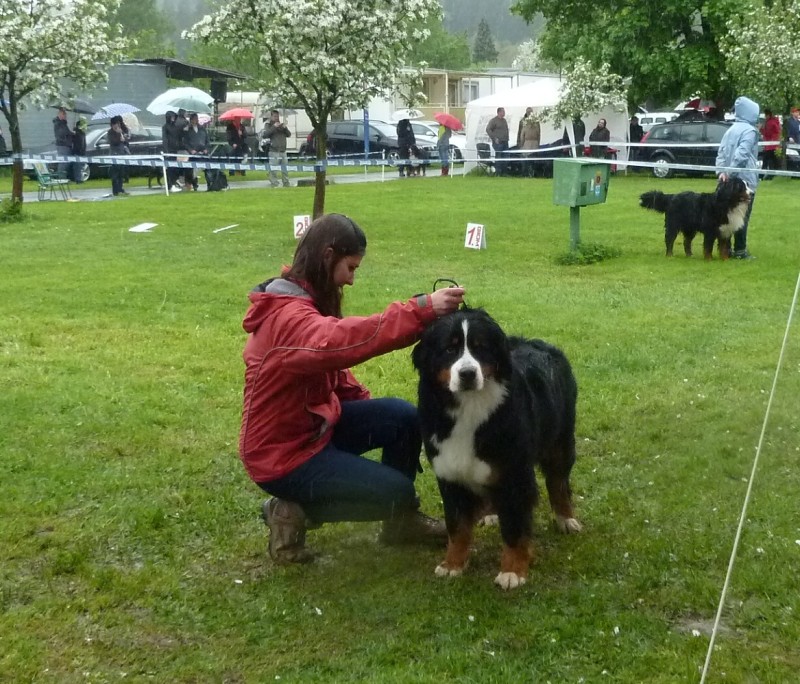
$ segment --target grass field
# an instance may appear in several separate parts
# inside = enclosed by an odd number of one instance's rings
[[[483,178],[432,179],[329,187],[327,209],[351,215],[368,233],[368,254],[345,301],[346,314],[373,313],[392,300],[430,289],[436,277],[452,278],[466,286],[468,304],[487,308],[509,332],[544,338],[567,352],[579,381],[578,460],[572,478],[584,534],[563,538],[552,528],[544,504],[535,515],[537,556],[527,585],[507,594],[493,586],[500,551],[497,529],[481,530],[470,567],[462,578],[443,581],[432,573],[441,553],[426,549],[385,549],[376,543],[378,523],[329,525],[308,535],[322,559],[310,567],[274,567],[265,555],[267,534],[258,516],[262,498],[238,462],[237,445],[243,376],[241,323],[249,289],[292,259],[292,215],[310,213],[313,189],[135,197],[120,201],[28,204],[25,222],[0,226],[0,682],[692,682],[699,678],[774,377],[800,264],[800,184],[782,178],[761,186],[751,222],[749,248],[759,258],[744,262],[663,257],[662,216],[638,208],[637,195],[650,188],[712,190],[713,180],[612,177],[608,203],[582,210],[582,239],[622,250],[622,256],[589,266],[557,266],[569,242],[568,210],[553,206],[551,181]],[[800,597],[797,586],[800,534],[796,502],[800,481],[800,333],[795,320],[788,342],[709,677],[710,682],[793,682],[800,670]],[[415,375],[406,349],[355,369],[374,394],[415,398]],[[417,481],[426,512],[442,514],[435,481],[429,468]],[[466,222],[485,223],[488,250],[463,247]],[[151,233],[130,233],[127,228],[145,221],[159,223]]]

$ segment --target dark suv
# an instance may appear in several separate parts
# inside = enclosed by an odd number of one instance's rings
[[[327,125],[327,148],[329,156],[364,155],[364,126],[363,121],[351,120],[349,121],[330,121]],[[395,127],[389,124],[378,122],[369,122],[369,139],[370,153],[372,157],[379,156],[389,159],[397,158],[399,148]],[[315,134],[311,132],[299,150],[300,156],[316,156]]]
[[[706,172],[696,171],[675,170],[668,168],[667,164],[686,164],[707,166],[711,167],[707,173],[713,173],[719,144],[724,134],[731,125],[731,122],[714,120],[698,120],[694,121],[674,121],[653,126],[641,141],[658,146],[640,148],[640,159],[654,163],[653,175],[660,178],[668,178],[676,173],[701,174]]]

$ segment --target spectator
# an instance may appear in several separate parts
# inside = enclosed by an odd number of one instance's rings
[[[437,147],[438,153],[441,163],[441,176],[449,176],[450,158],[450,143],[452,131],[449,127],[440,124],[438,131]]]
[[[403,163],[404,160],[409,160],[411,153],[411,147],[416,145],[416,139],[411,125],[409,119],[403,119],[398,122],[396,129],[398,143],[400,163],[398,164],[399,176],[403,177],[407,172],[410,177],[412,168],[409,163]]]
[[[755,258],[747,251],[747,232],[759,178],[757,171],[759,134],[756,125],[759,115],[759,105],[746,97],[738,97],[734,103],[735,123],[726,130],[720,143],[716,160],[717,173],[720,181],[724,181],[731,177],[741,178],[747,186],[750,193],[750,200],[742,228],[734,233],[734,248],[731,256],[736,259],[748,259]]]
[[[505,117],[505,108],[499,107],[495,116],[489,122],[486,128],[486,133],[491,141],[495,154],[495,167],[497,175],[504,175],[507,171],[507,162],[498,161],[505,155],[503,154],[509,148],[509,132],[508,123]]]
[[[114,156],[122,156],[127,154],[127,149],[125,143],[121,119],[114,116],[111,120],[111,125],[107,135],[110,154]],[[123,181],[124,177],[122,164],[112,163],[109,172],[112,184],[112,195],[117,196],[121,195],[126,196],[130,193],[125,192],[123,188]]]
[[[791,115],[787,123],[788,143],[794,145],[800,145],[800,109],[795,107],[791,109]]]
[[[262,131],[262,138],[269,139],[270,143],[269,150],[270,180],[271,187],[275,188],[279,186],[276,168],[279,164],[282,176],[281,178],[283,187],[290,187],[286,150],[287,144],[287,138],[291,136],[291,132],[285,124],[280,121],[280,113],[276,110],[272,110],[269,121]]]
[[[249,147],[246,141],[246,129],[241,118],[237,117],[229,121],[226,127],[226,135],[229,148],[229,153],[232,158],[243,161],[249,152]],[[235,175],[236,170],[229,170],[229,176]],[[245,171],[240,169],[239,173],[244,177]]]
[[[306,529],[327,522],[384,520],[381,540],[387,544],[446,541],[444,525],[420,513],[414,482],[419,466],[421,437],[415,405],[396,398],[372,398],[368,390],[356,380],[349,366],[413,344],[424,328],[438,317],[456,310],[463,300],[464,290],[453,286],[390,304],[382,312],[367,316],[342,316],[343,287],[352,285],[366,250],[367,241],[362,229],[346,216],[329,213],[312,222],[296,248],[292,266],[256,287],[250,294],[251,305],[242,324],[249,335],[244,349],[245,373],[244,408],[238,449],[248,474],[259,487],[272,496],[261,508],[270,533],[268,552],[277,563],[306,562],[314,557],[305,547]],[[365,452],[382,448],[381,463],[362,456]]]
[[[57,154],[67,156],[72,154],[73,133],[68,126],[66,109],[62,107],[58,107],[57,115],[53,120],[53,127]],[[71,162],[60,162],[57,167],[59,172],[65,177],[69,177]]]
[[[86,152],[86,132],[88,128],[88,121],[84,116],[80,116],[76,122],[73,133],[72,155],[81,156],[85,156]],[[75,161],[72,165],[72,177],[75,183],[79,184],[83,182],[83,173],[84,163]]]
[[[208,147],[209,143],[207,131],[204,127],[200,126],[197,113],[192,112],[189,118],[189,126],[183,131],[183,147],[193,156],[207,156],[209,151]],[[198,191],[198,175],[191,170],[190,182],[194,191]]]
[[[630,118],[629,133],[629,140],[630,144],[628,157],[629,161],[638,161],[641,157],[641,148],[634,146],[639,144],[644,136],[644,132],[642,126],[640,125],[638,117],[635,115]],[[632,167],[634,171],[638,171],[640,167]]]
[[[604,142],[606,143],[610,141],[610,132],[607,127],[607,123],[604,118],[600,118],[596,127],[591,132],[589,136],[589,142]],[[607,158],[609,149],[607,145],[591,145],[591,156],[597,158]]]
[[[519,149],[530,150],[539,149],[541,142],[541,129],[539,119],[534,112],[533,107],[528,107],[518,127],[517,146]]]
[[[177,116],[176,112],[171,110],[166,112],[165,117],[165,122],[162,126],[162,147],[165,158],[167,162],[175,162],[177,158],[177,154],[181,147],[181,130],[177,123]],[[166,172],[167,180],[167,185],[171,192],[178,192],[182,189],[178,183],[178,179],[180,175],[180,169],[175,166],[167,166]]]
[[[764,141],[777,143],[764,145],[763,163],[762,165],[764,170],[778,170],[778,163],[776,153],[781,136],[781,125],[779,120],[773,113],[771,109],[765,108],[764,112],[765,116],[765,121],[762,127],[761,133]],[[764,180],[772,180],[775,175],[764,173]]]

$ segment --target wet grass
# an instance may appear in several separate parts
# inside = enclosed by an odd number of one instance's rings
[[[425,549],[384,549],[376,544],[377,524],[331,524],[308,535],[323,559],[308,568],[277,568],[266,560],[259,491],[245,476],[236,454],[243,371],[241,322],[249,289],[292,259],[292,215],[310,212],[313,189],[132,197],[123,201],[28,204],[21,223],[0,225],[0,631],[0,681],[319,682],[695,681],[702,665],[770,392],[800,263],[796,224],[800,201],[794,182],[779,180],[762,185],[754,210],[749,247],[759,258],[746,263],[663,257],[662,217],[638,208],[637,195],[647,189],[712,189],[713,180],[612,178],[608,203],[582,210],[582,236],[622,254],[584,267],[557,264],[569,243],[568,211],[552,205],[551,182],[487,178],[432,179],[329,187],[327,209],[351,215],[369,235],[368,254],[345,301],[346,313],[362,314],[430,288],[437,277],[453,278],[468,287],[467,302],[487,308],[509,332],[544,338],[566,350],[579,382],[579,460],[572,479],[585,534],[563,538],[552,529],[543,509],[537,513],[537,559],[526,587],[506,595],[493,586],[499,546],[497,530],[481,530],[468,573],[453,582],[433,577],[439,553]],[[800,666],[796,567],[800,550],[795,498],[800,483],[797,397],[800,392],[800,336],[795,325],[790,334],[709,681],[791,682]],[[376,359],[355,370],[375,394],[415,398],[415,380],[407,350]],[[428,469],[417,481],[426,511],[441,514],[441,502]],[[464,249],[466,222],[485,223],[488,250]],[[146,221],[159,224],[151,233],[130,233],[127,228]]]

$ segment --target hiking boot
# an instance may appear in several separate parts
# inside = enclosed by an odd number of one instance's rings
[[[305,547],[307,519],[301,507],[295,503],[274,497],[264,502],[262,509],[262,517],[270,531],[268,549],[269,554],[273,561],[279,564],[298,563],[306,563],[313,560],[314,554]]]
[[[734,259],[749,260],[757,258],[748,252],[747,248],[743,250],[735,250],[731,252],[731,258]]]
[[[443,521],[428,516],[417,510],[383,522],[382,531],[378,540],[385,545],[397,545],[421,543],[440,545],[446,544],[448,537],[446,527]]]

